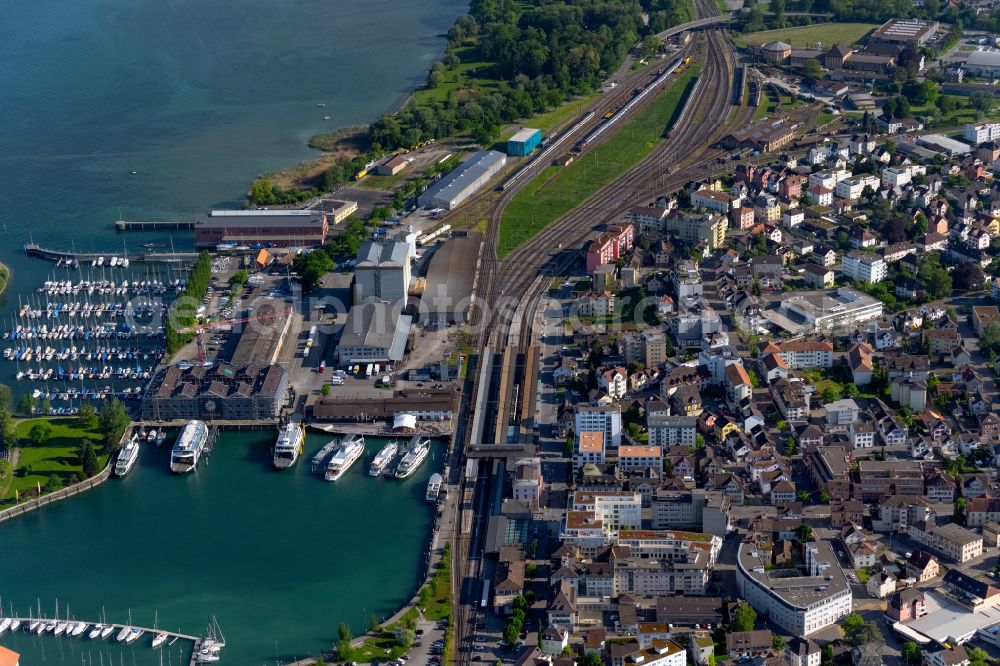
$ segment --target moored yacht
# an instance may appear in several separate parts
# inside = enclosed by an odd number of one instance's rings
[[[151,647],[155,648],[160,646],[168,639],[169,635],[167,632],[159,632],[153,638]]]
[[[191,471],[196,467],[203,449],[208,437],[208,427],[203,421],[192,420],[181,431],[172,450],[170,468],[173,473],[183,473]]]
[[[0,620],[0,634],[6,632],[9,628],[11,623],[11,619],[6,617]]]
[[[324,478],[328,481],[336,481],[361,457],[364,451],[364,438],[356,435],[352,435],[342,442],[339,449],[330,460],[325,473]]]
[[[416,470],[425,460],[430,450],[430,439],[422,439],[418,436],[414,436],[411,440],[406,453],[398,465],[396,472],[396,478],[402,479],[407,478],[413,474]]]
[[[316,453],[311,462],[311,472],[314,474],[324,474],[329,460],[339,445],[337,439],[331,439]]]
[[[273,465],[275,469],[285,469],[294,465],[302,451],[304,440],[304,431],[300,423],[290,421],[281,428],[273,451]]]
[[[437,473],[433,473],[428,482],[425,498],[429,502],[435,502],[438,500],[443,480],[442,474]]]
[[[398,453],[399,445],[395,440],[387,444],[380,450],[372,461],[369,471],[369,476],[377,477],[381,475],[385,469]]]
[[[138,457],[140,436],[135,433],[122,448],[119,453],[114,469],[115,476],[122,477],[128,474],[134,465]]]

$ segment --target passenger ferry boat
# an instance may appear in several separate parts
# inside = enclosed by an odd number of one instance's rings
[[[305,433],[301,424],[296,422],[289,422],[280,431],[273,451],[273,464],[275,469],[285,469],[294,465],[302,451]]]
[[[369,473],[370,476],[377,477],[381,475],[389,464],[397,455],[399,448],[398,442],[392,441],[384,446],[378,453],[373,460],[370,466]]]
[[[407,478],[413,474],[416,470],[425,460],[430,450],[430,439],[426,439],[421,440],[419,436],[414,436],[411,440],[407,451],[397,468],[396,473],[396,478],[402,479]]]
[[[352,435],[347,439],[342,442],[340,448],[335,455],[331,458],[326,470],[324,477],[326,481],[336,481],[361,457],[364,451],[364,438],[356,435]]]
[[[123,477],[130,472],[138,458],[140,445],[139,444],[139,434],[134,434],[124,446],[119,453],[114,469],[115,476]]]
[[[204,422],[195,420],[189,422],[181,431],[172,450],[171,455],[170,470],[175,473],[184,473],[194,470],[197,465],[204,446],[208,438],[208,427]]]
[[[443,481],[442,475],[438,473],[434,473],[429,479],[425,498],[429,502],[437,502],[439,496]]]
[[[334,454],[334,451],[338,448],[339,444],[335,438],[328,442],[316,453],[311,462],[311,472],[314,474],[324,474],[330,457]]]

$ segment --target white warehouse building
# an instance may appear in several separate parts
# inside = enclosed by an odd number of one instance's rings
[[[427,208],[453,209],[483,186],[506,165],[507,157],[498,151],[489,150],[475,153],[453,170],[428,188],[418,198],[418,205]]]
[[[840,618],[852,611],[852,592],[829,544],[824,541],[806,544],[806,561],[800,569],[779,568],[768,571],[766,565],[770,563],[769,552],[758,550],[756,544],[742,543],[739,548],[737,560],[737,581],[740,594],[757,612],[795,636],[805,637],[836,623]]]

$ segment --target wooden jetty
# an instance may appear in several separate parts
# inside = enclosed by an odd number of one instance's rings
[[[193,229],[196,223],[192,220],[180,220],[170,221],[158,220],[142,221],[116,220],[115,224],[117,231],[136,230],[172,230]]]

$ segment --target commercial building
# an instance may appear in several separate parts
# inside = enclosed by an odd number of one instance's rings
[[[955,523],[948,523],[938,526],[922,521],[910,525],[908,533],[911,540],[956,562],[963,563],[975,558],[983,553],[983,538],[969,530]]]
[[[404,433],[418,422],[450,422],[454,417],[456,411],[458,394],[452,389],[411,389],[398,390],[383,398],[374,398],[366,396],[354,398],[327,397],[322,398],[313,405],[312,417],[315,421],[354,423],[381,421],[391,422],[394,429]]]
[[[604,440],[606,447],[616,449],[620,446],[622,437],[622,430],[621,409],[620,405],[590,404],[592,405],[577,405],[575,409],[575,432],[580,433],[588,431],[594,431],[604,433]]]
[[[842,271],[844,276],[854,281],[869,284],[880,282],[886,278],[888,274],[885,260],[880,256],[863,252],[859,250],[854,250],[844,255],[842,259]]]
[[[883,302],[849,287],[841,287],[833,291],[791,292],[782,295],[781,304],[777,310],[765,310],[763,315],[774,324],[794,334],[800,334],[812,331],[828,331],[838,327],[854,326],[881,317],[883,310]]]
[[[870,41],[874,43],[896,43],[913,46],[922,45],[932,38],[940,26],[936,21],[924,21],[912,19],[900,19],[894,18],[887,21],[872,34]]]
[[[353,306],[349,312],[338,345],[339,360],[341,367],[362,363],[396,363],[404,358],[412,320],[412,316],[400,314],[399,307],[387,302],[381,301]]]
[[[510,156],[523,157],[529,155],[536,148],[540,145],[542,138],[541,130],[530,128],[523,128],[513,135],[507,142],[507,154]]]
[[[850,499],[852,493],[850,474],[852,459],[852,453],[848,447],[832,445],[830,446],[814,446],[807,449],[804,455],[804,462],[813,482],[819,490],[825,490],[833,501],[845,501]]]
[[[624,471],[652,469],[659,471],[663,470],[662,453],[661,447],[653,445],[623,445],[619,447],[618,464],[619,469]]]
[[[730,528],[729,512],[731,507],[731,501],[724,493],[717,491],[707,491],[703,489],[695,489],[689,492],[657,492],[651,500],[652,518],[652,527],[657,530],[666,529],[693,529],[702,533],[725,537]]]
[[[576,448],[574,455],[574,465],[578,469],[588,464],[604,464],[606,459],[605,440],[605,434],[601,431],[594,431],[584,430],[576,432],[575,441]]]
[[[354,303],[358,304],[371,301],[383,301],[403,309],[407,303],[411,275],[410,258],[410,245],[404,240],[388,240],[386,241],[365,241],[359,251],[355,268]]]
[[[924,495],[924,480],[921,461],[908,460],[860,460],[859,465],[860,487],[858,491],[861,500],[867,502],[877,501],[884,496],[895,495]]]
[[[346,200],[330,199],[324,198],[319,203],[319,210],[327,215],[328,221],[332,227],[344,221],[358,210],[358,202]]]
[[[481,234],[474,232],[464,236],[455,236],[436,249],[430,260],[426,275],[426,283],[421,298],[420,316],[428,321],[437,321],[449,323],[463,323],[467,321],[472,303],[472,293],[482,238]]]
[[[964,138],[976,144],[1000,140],[1000,123],[987,123],[975,124],[969,123],[964,126]]]
[[[599,491],[583,492],[579,491],[572,494],[572,498],[570,502],[570,510],[591,512],[597,521],[601,523],[605,534],[615,536],[622,530],[638,530],[641,525],[642,502],[640,493],[609,491]]]
[[[764,152],[769,152],[780,149],[790,143],[795,138],[795,125],[784,119],[775,120],[770,118],[764,118],[723,138],[722,143],[725,148],[747,148]]]
[[[224,243],[235,243],[242,245],[281,247],[312,247],[325,244],[329,230],[329,218],[325,212],[314,210],[215,210],[195,222],[195,246],[200,247],[212,247]]]
[[[217,420],[265,420],[278,418],[288,398],[288,371],[279,365],[259,366],[237,366],[223,364],[210,368],[198,365],[184,371],[174,365],[161,368],[150,382],[143,397],[141,411],[143,420],[162,421],[200,419],[208,421]]]
[[[796,636],[807,636],[835,623],[842,617],[852,611],[852,595],[850,587],[836,559],[829,543],[821,541],[805,544],[805,560],[803,566],[797,569],[778,568],[770,570],[770,552],[753,543],[740,543],[737,559],[737,581],[741,597],[751,604],[759,614]]]
[[[761,343],[759,347],[759,357],[763,358],[770,354],[778,354],[788,369],[795,370],[818,368],[831,368],[833,364],[833,346],[831,342],[820,340],[801,340],[782,343],[770,342]]]
[[[697,417],[682,415],[669,416],[657,415],[647,415],[648,440],[650,444],[666,447],[676,445],[691,446],[695,444],[697,425]]]
[[[965,63],[964,67],[967,72],[973,75],[992,78],[1000,75],[1000,51],[996,50],[990,50],[988,51],[974,51],[970,53]]]
[[[375,170],[376,175],[389,176],[395,175],[404,170],[408,163],[405,157],[401,155],[397,155],[384,162],[376,167]]]
[[[475,153],[465,161],[418,196],[418,205],[426,208],[451,210],[477,191],[505,166],[507,158],[503,153],[491,150]]]

